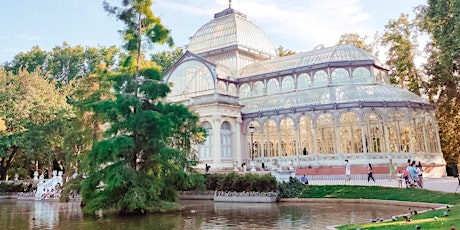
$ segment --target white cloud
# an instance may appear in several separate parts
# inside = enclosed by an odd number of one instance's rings
[[[370,16],[364,9],[361,0],[353,0],[349,1],[337,0],[323,0],[320,4],[315,0],[293,0],[289,1],[271,0],[253,0],[249,1],[232,1],[232,8],[248,15],[248,19],[265,31],[275,46],[282,45],[289,49],[293,49],[297,51],[303,51],[311,49],[315,46],[321,44],[328,46],[334,45],[342,34],[347,33],[358,33],[363,36],[365,35],[372,37],[375,31],[371,29],[367,22]],[[213,14],[218,12],[227,7],[228,2],[220,0],[208,0],[210,1],[198,0],[179,1],[157,2],[158,7],[199,16],[207,17],[211,20]],[[196,25],[197,30],[201,25]]]

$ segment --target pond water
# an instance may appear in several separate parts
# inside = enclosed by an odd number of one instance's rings
[[[108,229],[112,230],[121,229],[125,230],[134,229],[162,229],[166,230],[175,229],[258,229],[324,229],[328,226],[341,224],[369,222],[373,219],[381,218],[388,219],[393,215],[397,215],[407,213],[407,207],[398,206],[367,204],[330,203],[289,203],[285,202],[275,203],[226,203],[198,200],[184,200],[180,202],[185,208],[183,212],[172,214],[121,217],[119,216],[107,216],[100,218],[83,215],[79,202],[59,203],[60,202],[15,200],[0,199],[0,230],[19,229]]]

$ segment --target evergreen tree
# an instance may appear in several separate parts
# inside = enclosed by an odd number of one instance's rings
[[[162,43],[170,40],[169,32],[151,12],[151,0],[123,1],[123,8],[112,6],[105,2],[104,8],[126,24],[126,28],[123,32],[126,41],[125,46],[128,52],[125,62],[124,72],[118,73],[103,72],[106,78],[113,82],[113,86],[108,92],[112,94],[98,101],[90,101],[87,105],[90,110],[94,112],[101,124],[107,124],[103,139],[94,143],[92,149],[87,155],[88,177],[83,183],[82,192],[85,212],[90,213],[100,210],[117,211],[121,213],[139,214],[151,211],[171,210],[180,208],[178,202],[177,187],[186,187],[194,182],[189,174],[194,172],[193,166],[196,165],[196,154],[193,150],[193,146],[204,139],[204,132],[198,125],[198,117],[182,105],[167,103],[164,98],[170,91],[169,86],[161,81],[161,75],[158,68],[146,68],[141,49],[144,38],[151,43]]]

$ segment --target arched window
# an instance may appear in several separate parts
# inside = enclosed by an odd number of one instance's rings
[[[349,83],[351,79],[350,78],[349,74],[345,69],[341,68],[336,68],[331,74],[332,84],[338,84]]]
[[[314,87],[317,87],[324,86],[328,85],[329,81],[328,80],[328,76],[326,72],[322,70],[318,70],[314,75],[314,79],[313,77],[314,84],[313,82]]]
[[[386,145],[383,126],[382,119],[379,115],[373,112],[365,113],[364,120],[366,124],[365,131],[365,138],[367,150],[367,152],[372,153],[382,152],[386,152]]]
[[[345,112],[340,118],[340,135],[341,153],[354,153],[363,152],[362,136],[361,127],[359,121],[359,119],[357,115],[351,112]]]
[[[294,79],[290,76],[287,76],[283,78],[281,86],[281,91],[283,92],[287,92],[294,91],[295,87],[294,83]]]
[[[425,134],[424,129],[423,131],[425,125],[424,122],[423,116],[416,111],[413,111],[411,115],[412,118],[410,122],[412,138],[413,147],[414,152],[426,152],[425,147],[425,140],[424,136]]]
[[[354,68],[352,76],[352,81],[355,83],[369,83],[373,82],[372,77],[370,72],[367,68],[363,67],[359,67],[355,69]]]
[[[303,73],[298,76],[297,85],[297,89],[306,89],[311,87],[311,80],[309,75],[305,73]]]
[[[248,84],[246,83],[245,83],[241,85],[239,91],[239,97],[242,98],[246,98],[250,96],[250,88]]]
[[[212,126],[209,122],[205,121],[207,122],[203,122],[200,126],[204,129],[206,130],[206,138],[204,142],[198,146],[199,158],[202,159],[208,159],[212,157],[212,131]]]
[[[432,138],[427,138],[427,142],[428,148],[427,152],[436,153],[437,153],[441,152],[439,148],[437,136],[437,130],[434,121],[435,120],[434,116],[431,116],[427,115],[427,136]]]
[[[387,117],[387,124],[389,136],[390,148],[390,152],[409,152],[410,148],[409,126],[408,125],[403,114],[397,111],[390,111]]]
[[[270,79],[267,84],[267,94],[274,94],[279,93],[279,83],[277,79]]]
[[[229,83],[228,90],[228,95],[234,96],[238,95],[236,94],[237,90],[236,92],[236,88],[235,84],[231,83],[230,85]]]
[[[314,153],[314,146],[313,125],[312,121],[309,117],[305,116],[302,116],[299,120],[299,129],[298,127],[300,145],[299,147],[301,150],[306,149],[306,154]]]
[[[232,158],[232,131],[230,123],[227,121],[226,121],[222,123],[221,128],[221,157],[224,158]]]
[[[263,95],[264,85],[261,81],[258,81],[254,83],[253,88],[252,95],[255,96],[261,96]]]
[[[264,128],[264,141],[265,139],[264,150],[265,156],[269,157],[273,157],[278,156],[278,141],[277,130],[277,126],[274,120],[269,120],[265,123]]]
[[[321,114],[317,119],[316,134],[317,132],[318,153],[321,154],[331,154],[335,153],[336,150],[335,145],[335,133],[334,118],[329,114]]]
[[[280,129],[281,141],[282,139],[284,143],[282,146],[282,155],[285,156],[295,156],[296,154],[295,139],[295,135],[294,124],[291,118],[285,117],[280,123]]]
[[[194,60],[190,60],[181,64],[170,76],[167,81],[168,83],[172,83],[171,91],[168,96],[168,99],[175,101],[180,101],[187,100],[192,97],[209,94],[213,94],[215,87],[213,77],[211,73],[207,67],[203,63]]]
[[[227,94],[227,87],[225,83],[226,82],[220,81],[218,83],[218,92],[221,94]]]

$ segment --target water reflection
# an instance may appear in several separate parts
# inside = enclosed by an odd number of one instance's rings
[[[43,201],[0,200],[0,229],[108,229],[112,230],[121,229],[168,229],[285,229],[325,229],[326,226],[340,224],[350,223],[369,222],[373,219],[382,218],[387,219],[393,215],[406,213],[409,207],[380,205],[331,203],[256,203],[252,204],[246,203],[222,203],[210,201],[181,201],[185,208],[184,212],[172,214],[151,215],[136,217],[129,217],[109,216],[102,218],[95,218],[91,216],[83,216],[78,202],[63,203]]]

